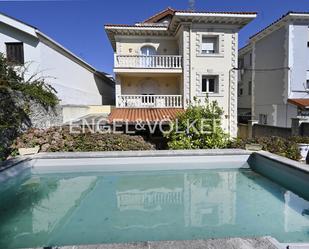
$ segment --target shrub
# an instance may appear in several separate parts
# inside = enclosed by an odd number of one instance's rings
[[[290,138],[286,139],[284,138],[272,136],[273,137],[263,137],[248,139],[237,139],[231,142],[230,141],[229,147],[232,148],[240,148],[245,149],[245,145],[247,144],[254,143],[262,145],[262,149],[278,155],[283,156],[289,158],[293,160],[299,160],[300,158],[300,154],[296,140],[300,140],[300,138]]]
[[[195,102],[195,104],[191,104],[186,111],[177,116],[177,118],[171,125],[171,132],[165,134],[165,136],[168,140],[168,147],[171,149],[201,149],[222,148],[226,147],[228,142],[229,136],[222,130],[221,125],[221,120],[223,111],[218,105],[216,101],[210,102],[206,98],[205,104],[201,104],[201,102]],[[189,124],[194,124],[194,126],[190,126]],[[208,128],[205,131],[205,126]]]
[[[57,128],[53,127],[46,130],[30,129],[16,139],[12,146],[12,150],[16,153],[19,147],[20,148],[40,146],[40,152],[79,152],[102,151],[118,151],[141,150],[152,150],[155,148],[152,144],[145,142],[143,138],[139,136],[131,136],[123,134],[106,134],[86,132],[87,133],[70,133],[69,128]],[[81,132],[81,130],[74,129],[75,132]]]
[[[30,101],[36,102],[42,105],[44,108],[55,107],[59,101],[56,95],[56,91],[50,85],[46,84],[43,78],[36,77],[37,75],[28,76],[28,78],[24,77],[27,72],[27,67],[19,66],[21,67],[14,67],[8,63],[4,57],[0,52],[0,141],[1,145],[0,152],[0,158],[5,158],[9,152],[9,147],[13,140],[25,129],[31,126],[31,123],[29,117],[29,112]]]

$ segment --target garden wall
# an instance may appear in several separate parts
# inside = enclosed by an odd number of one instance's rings
[[[252,130],[252,136],[255,137],[259,137],[276,136],[286,138],[290,137],[292,133],[292,129],[290,128],[280,127],[265,125],[258,124],[254,124]]]

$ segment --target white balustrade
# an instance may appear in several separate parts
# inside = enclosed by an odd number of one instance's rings
[[[181,108],[183,107],[182,102],[182,95],[121,95],[117,96],[117,107],[126,108]]]
[[[148,56],[144,55],[115,55],[115,67],[118,68],[143,68],[164,69],[181,69],[182,67],[182,56],[174,55],[152,55]]]

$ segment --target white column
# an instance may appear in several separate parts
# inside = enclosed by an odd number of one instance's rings
[[[182,45],[183,65],[183,104],[184,108],[187,108],[189,104],[190,98],[190,76],[191,72],[190,57],[190,26],[188,25],[183,25],[182,41]]]
[[[116,81],[115,87],[116,103],[116,107],[119,107],[119,97],[117,97],[121,95],[121,79],[119,75],[115,75],[115,83]]]

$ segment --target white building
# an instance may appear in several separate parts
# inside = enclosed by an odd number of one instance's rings
[[[240,49],[239,54],[243,67],[241,71],[242,78],[239,84],[244,90],[244,94],[239,94],[239,110],[245,108],[252,109],[252,119],[256,119],[261,124],[283,127],[291,127],[291,119],[299,117],[308,120],[309,114],[309,43],[309,13],[305,13],[289,12],[267,27],[250,38],[249,43],[246,47]],[[252,96],[248,96],[246,88],[251,88]]]
[[[172,118],[177,112],[186,108],[196,98],[203,101],[208,96],[210,101],[216,100],[224,112],[223,128],[234,137],[237,132],[237,71],[232,68],[237,68],[238,52],[238,31],[256,17],[256,13],[230,12],[201,12],[179,11],[169,8],[144,21],[133,25],[125,25],[111,24],[104,26],[113,47],[115,59],[114,70],[116,81],[116,108],[112,112],[110,118],[127,120],[133,122],[137,119],[151,121],[168,117]]]
[[[27,74],[45,78],[47,83],[54,87],[57,92],[57,96],[61,101],[61,105],[80,106],[88,106],[108,104],[113,104],[114,94],[114,82],[104,73],[98,71],[65,48],[34,27],[6,15],[0,13],[0,53],[3,53],[11,63],[18,65],[23,65],[28,68]]]
[[[242,69],[238,71],[238,118],[239,122],[245,122],[249,120],[251,120],[252,110],[251,112],[252,92],[252,71],[248,70],[244,70],[244,68],[248,69],[252,68],[252,54],[250,50],[251,49],[247,50],[244,48],[239,51],[239,56],[238,67]]]

